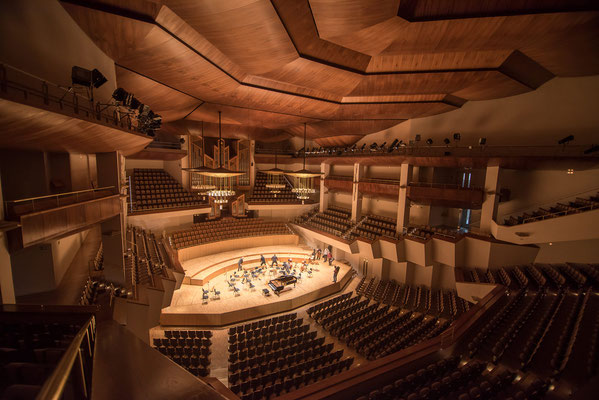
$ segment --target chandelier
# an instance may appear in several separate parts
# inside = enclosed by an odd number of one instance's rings
[[[235,192],[232,187],[232,178],[245,174],[243,171],[233,171],[223,167],[223,153],[221,125],[221,111],[218,111],[219,120],[218,123],[219,132],[218,151],[219,167],[214,169],[205,169],[198,172],[201,176],[210,177],[215,186],[212,189],[208,190],[206,194],[213,200],[213,202],[220,205],[228,203],[230,197],[234,196]]]
[[[270,193],[274,195],[275,198],[286,186],[284,181],[284,177],[285,171],[281,170],[282,169],[277,168],[277,152],[275,152],[275,167],[269,170],[263,171],[267,176],[267,182],[265,187],[268,188]]]
[[[205,146],[204,129],[204,121],[201,121],[202,147],[201,157],[200,162],[201,166],[197,167],[182,168],[182,170],[192,173],[198,174],[198,175],[202,172],[211,171],[212,169],[204,165]],[[208,191],[216,189],[216,186],[212,184],[212,178],[205,178],[200,181],[192,181],[190,188],[193,190],[198,191],[201,195],[206,195]],[[193,145],[190,140],[188,140],[189,146]]]
[[[304,123],[304,132],[303,165],[303,169],[293,172],[284,173],[294,178],[295,178],[295,186],[292,190],[296,195],[297,199],[301,200],[303,205],[305,200],[308,200],[312,194],[316,193],[314,186],[313,177],[320,177],[323,173],[318,173],[312,172],[306,169],[306,123]]]

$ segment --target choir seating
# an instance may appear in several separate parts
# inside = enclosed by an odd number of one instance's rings
[[[254,189],[248,199],[248,203],[264,203],[300,204],[301,200],[297,199],[297,195],[291,191],[292,187],[286,179],[282,178],[283,184],[284,182],[286,188],[280,189],[280,193],[271,193],[270,189],[265,186],[267,182],[267,174],[259,171],[256,174]]]
[[[175,249],[179,249],[192,246],[219,241],[244,237],[293,234],[284,222],[266,222],[261,219],[253,218],[238,219],[232,218],[226,218],[219,220],[199,223],[193,225],[190,229],[179,230],[172,233],[169,238],[170,242]]]
[[[134,169],[131,178],[131,199],[128,198],[130,208],[134,211],[160,210],[177,208],[206,206],[207,202],[200,197],[185,190],[180,183],[165,171],[161,169]]]

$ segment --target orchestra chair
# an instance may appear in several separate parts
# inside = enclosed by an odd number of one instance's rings
[[[220,299],[220,291],[217,291],[215,286],[214,288],[213,286],[213,291],[214,295],[213,296],[213,300]]]
[[[262,289],[262,291],[265,297],[269,297],[270,296],[270,292],[269,290],[265,288],[266,289]]]
[[[203,304],[207,304],[209,299],[208,293],[209,295],[209,290],[204,289],[202,288],[203,293],[202,298],[202,302]]]

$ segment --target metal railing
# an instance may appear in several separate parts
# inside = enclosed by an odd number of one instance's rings
[[[595,209],[599,209],[599,203],[594,203],[592,204],[587,204],[586,206],[578,207],[572,207],[566,210],[559,211],[541,215],[530,217],[523,219],[521,224],[543,220],[567,215],[574,214]],[[519,223],[515,225],[520,225]]]
[[[5,209],[8,216],[18,216],[26,213],[45,210],[67,205],[95,199],[117,194],[115,185],[106,187],[83,190],[29,198],[5,201]],[[111,193],[100,193],[109,191]]]
[[[67,385],[68,380],[73,387],[73,397],[77,399],[89,399],[91,396],[91,390],[93,359],[95,350],[96,328],[96,323],[95,316],[92,315],[84,324],[72,341],[52,373],[45,382],[36,398],[38,400],[56,400],[60,399]]]
[[[417,187],[425,187],[445,189],[449,189],[470,190],[483,190],[483,187],[475,186],[465,187],[458,184],[452,183],[439,183],[419,182],[410,182],[408,186]]]

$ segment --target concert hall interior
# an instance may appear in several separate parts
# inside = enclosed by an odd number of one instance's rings
[[[588,0],[4,0],[0,10],[0,399],[91,399],[394,400],[597,399],[599,375],[599,1]]]

